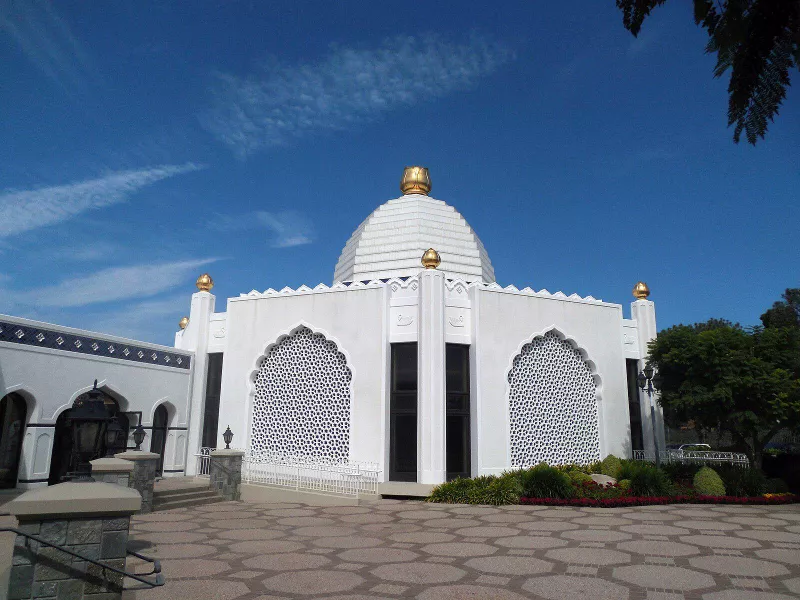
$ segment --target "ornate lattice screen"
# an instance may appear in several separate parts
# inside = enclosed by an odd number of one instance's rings
[[[350,385],[352,374],[346,363],[346,359],[334,343],[302,326],[271,348],[256,374],[251,436],[251,446],[254,452],[264,451],[336,461],[348,460],[349,454],[350,406]]]
[[[596,386],[590,369],[579,352],[552,331],[527,343],[515,358],[508,376],[509,390],[511,464],[515,467],[524,467],[546,462],[550,464],[585,463],[599,460],[599,443]]]

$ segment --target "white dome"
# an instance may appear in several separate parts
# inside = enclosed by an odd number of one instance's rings
[[[442,258],[439,269],[452,278],[491,283],[495,281],[494,270],[483,244],[458,211],[444,202],[421,194],[410,194],[389,201],[377,208],[354,232],[343,249],[335,269],[334,282],[362,281],[415,275],[422,270],[421,257],[427,248],[434,248]]]

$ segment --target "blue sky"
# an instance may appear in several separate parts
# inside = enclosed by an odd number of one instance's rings
[[[339,252],[354,229],[376,206],[397,195],[403,165],[420,164],[431,169],[433,196],[454,205],[483,239],[501,283],[598,297],[627,306],[633,284],[642,278],[650,284],[660,327],[719,316],[752,325],[786,287],[800,285],[798,237],[800,187],[798,89],[792,89],[765,142],[735,145],[726,124],[727,80],[712,79],[713,57],[704,54],[705,34],[693,24],[690,3],[674,0],[656,11],[637,40],[624,30],[613,0],[576,5],[536,2],[395,3],[391,2],[19,2],[0,0],[0,312],[170,344],[180,316],[187,314],[195,277],[207,269],[215,279],[218,311],[239,292],[330,283]]]

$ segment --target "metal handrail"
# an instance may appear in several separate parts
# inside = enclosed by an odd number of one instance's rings
[[[110,565],[105,564],[76,552],[40,538],[39,537],[12,527],[1,527],[0,532],[12,532],[43,545],[54,548],[72,556],[88,562],[100,567],[103,569],[103,577],[107,582],[109,578],[105,577],[105,569],[107,569],[123,576],[131,578],[142,583],[151,588],[163,586],[165,583],[161,570],[161,565],[159,560],[147,557],[126,548],[126,553],[140,559],[153,564],[153,569],[150,573],[140,574],[130,573]],[[144,577],[155,574],[155,580],[149,580]],[[145,588],[122,588],[127,590],[143,589]]]

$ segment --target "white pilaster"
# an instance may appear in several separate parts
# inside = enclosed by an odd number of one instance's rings
[[[445,446],[445,300],[445,277],[443,272],[427,269],[420,273],[419,278],[420,288],[418,330],[418,479],[419,483],[436,484],[444,482],[446,477]]]
[[[648,343],[656,338],[657,332],[654,301],[640,299],[631,303],[631,312],[632,318],[637,324],[638,340],[641,357],[638,362],[638,369],[640,373],[645,366],[648,354]],[[657,401],[658,395],[654,393],[651,400],[646,393],[639,389],[644,443],[645,450],[650,452],[654,451],[654,442],[651,410],[655,410],[656,434],[659,451],[665,451],[665,441],[663,419],[663,413]]]
[[[208,341],[210,325],[210,318],[215,308],[215,296],[208,292],[203,291],[192,294],[191,308],[188,326],[183,330],[181,338],[181,349],[194,351],[192,374],[191,395],[189,407],[188,442],[186,448],[186,475],[196,475],[196,461],[193,455],[199,452],[202,435],[208,359]]]

